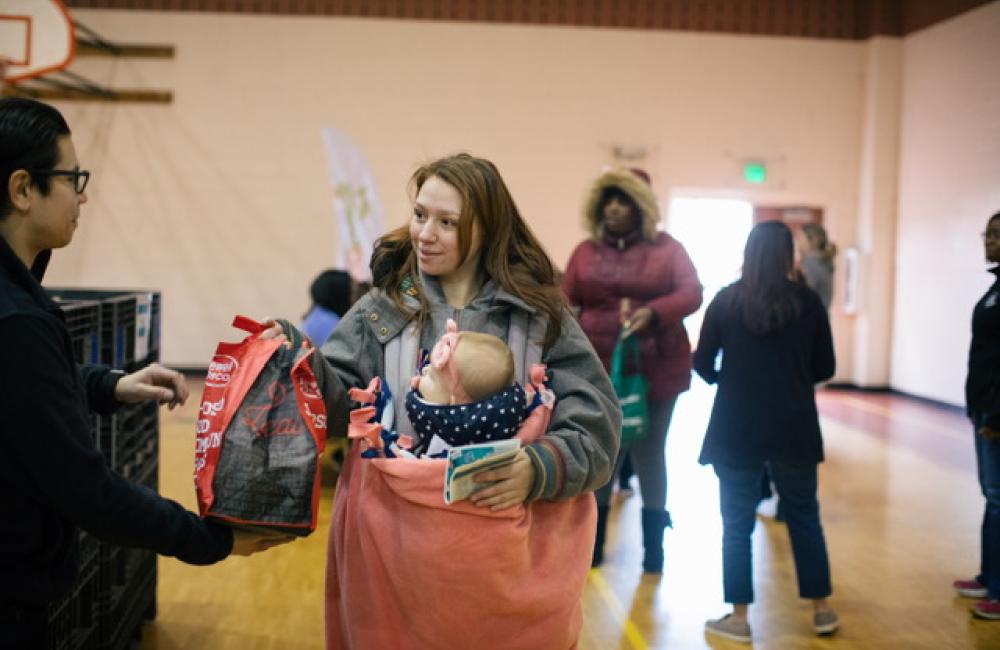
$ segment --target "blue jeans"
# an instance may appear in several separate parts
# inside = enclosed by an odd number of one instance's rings
[[[770,466],[772,477],[782,501],[793,550],[800,597],[810,599],[823,598],[832,594],[828,556],[820,518],[817,497],[817,467],[816,463],[794,464],[771,461]],[[724,598],[727,603],[746,604],[753,602],[752,561],[751,536],[756,520],[756,509],[761,496],[761,484],[764,468],[763,463],[755,467],[735,467],[717,464],[713,467],[720,481],[720,503],[723,522],[723,560]]]
[[[977,432],[984,418],[978,416],[973,418],[977,426],[974,435],[979,483],[986,502],[981,531],[981,573],[976,579],[987,587],[989,599],[1000,599],[1000,439],[987,439]]]

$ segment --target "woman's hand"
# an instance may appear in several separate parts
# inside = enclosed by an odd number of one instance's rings
[[[527,499],[535,479],[535,471],[534,466],[524,449],[518,452],[511,463],[495,469],[480,472],[473,477],[476,482],[496,482],[495,484],[474,493],[469,498],[474,505],[481,507],[490,507],[491,511],[499,511],[522,504]]]
[[[267,549],[293,541],[296,537],[285,535],[277,535],[261,534],[237,530],[233,530],[233,544],[232,555],[243,556],[248,556]]]
[[[652,324],[654,317],[654,313],[650,307],[643,307],[637,308],[623,324],[625,328],[623,336],[627,337],[646,329]]]
[[[184,376],[180,373],[165,367],[156,362],[134,373],[122,376],[117,382],[114,389],[114,396],[119,402],[128,403],[138,403],[148,401],[156,401],[160,404],[169,404],[170,410],[186,402],[189,392]]]
[[[288,339],[284,334],[282,326],[273,319],[268,318],[260,322],[267,328],[258,335],[258,338],[266,340],[273,339],[277,339],[281,341],[285,341]]]

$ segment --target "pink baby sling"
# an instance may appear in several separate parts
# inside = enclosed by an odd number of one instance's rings
[[[328,650],[565,650],[576,648],[582,621],[581,600],[591,560],[596,524],[596,504],[591,492],[563,501],[536,501],[495,513],[463,501],[447,506],[443,499],[444,460],[393,458],[361,459],[356,440],[348,452],[335,495],[328,550],[326,584],[326,644]],[[407,428],[401,397],[415,369],[417,338],[413,323],[386,346],[386,376],[396,403],[397,423]],[[515,309],[507,338],[514,355],[517,376],[527,385],[525,371],[540,361],[541,348],[528,337],[528,317]],[[527,445],[547,429],[551,409],[538,407],[544,422],[522,427],[518,436]]]

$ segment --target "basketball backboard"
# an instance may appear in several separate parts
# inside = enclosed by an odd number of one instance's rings
[[[73,24],[63,3],[58,0],[0,0],[0,58],[6,59],[6,81],[11,82],[40,76],[67,67],[75,56],[75,38]]]

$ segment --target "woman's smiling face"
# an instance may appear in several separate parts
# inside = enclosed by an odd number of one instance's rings
[[[478,263],[481,249],[481,238],[477,224],[473,224],[472,239],[466,259],[462,261],[459,231],[459,223],[462,218],[462,199],[457,189],[436,176],[431,176],[421,186],[415,199],[414,212],[410,225],[410,237],[417,255],[418,267],[425,274],[445,279],[460,269]]]

